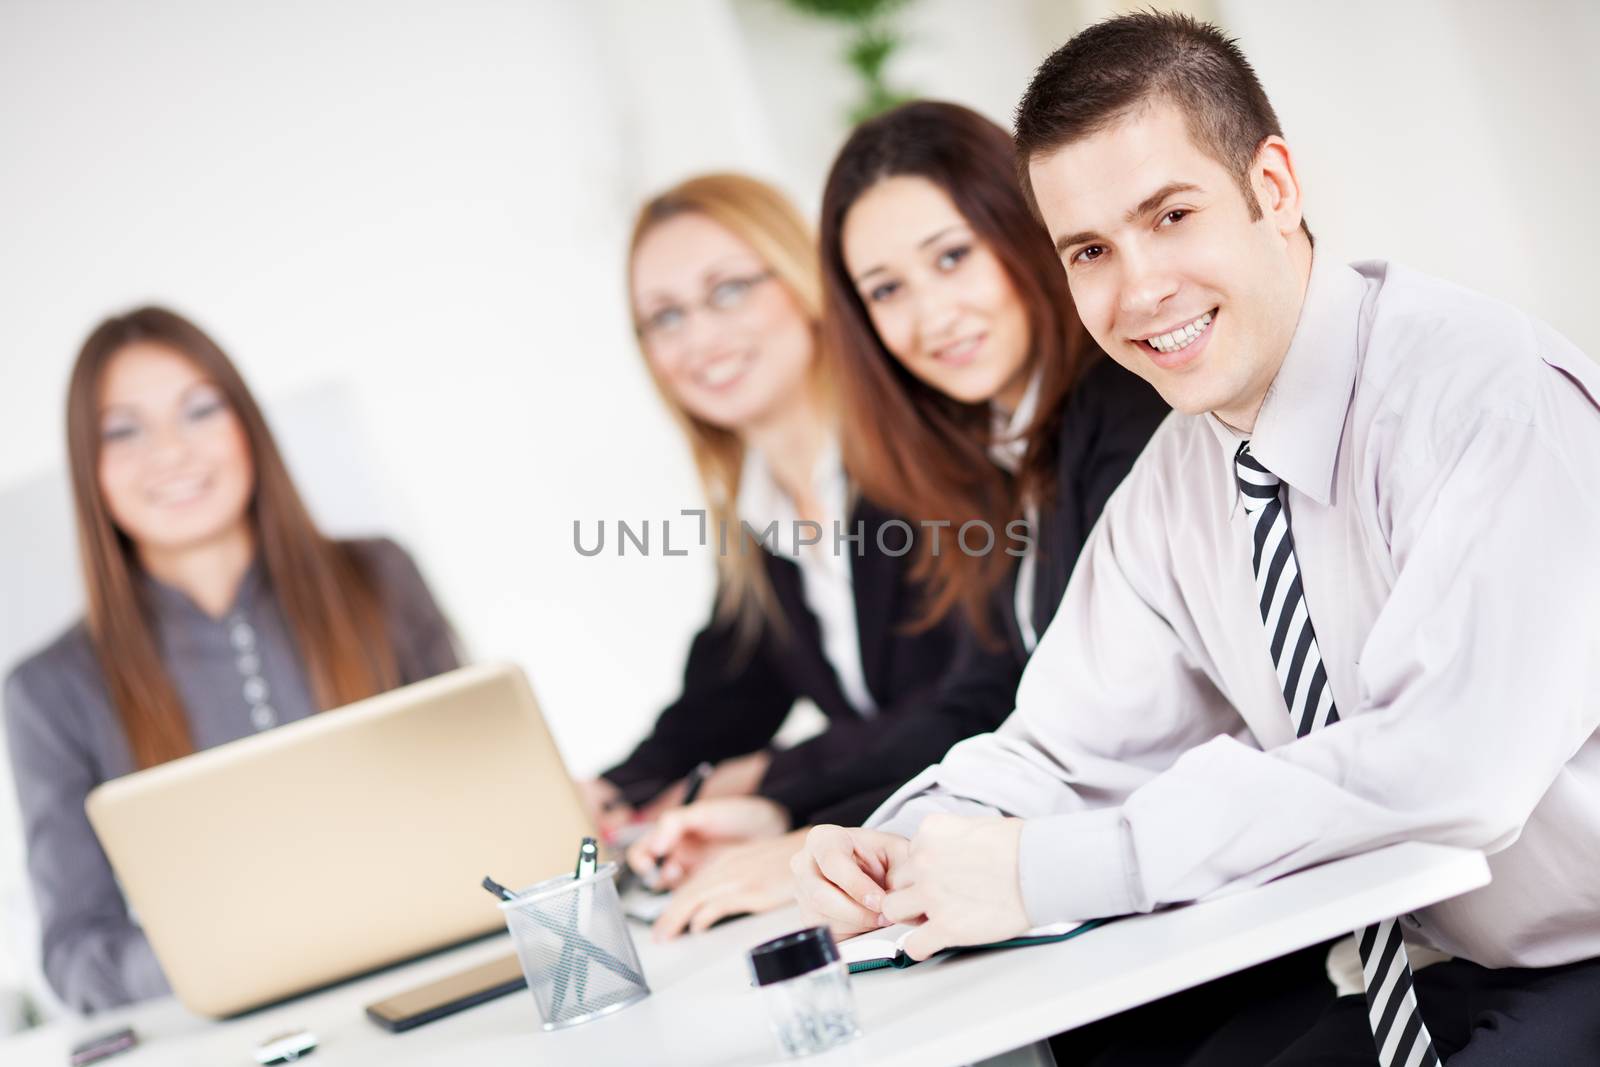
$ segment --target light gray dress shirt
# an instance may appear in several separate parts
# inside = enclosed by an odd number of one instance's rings
[[[27,860],[42,931],[44,973],[59,997],[74,1010],[90,1012],[167,993],[169,986],[145,936],[129,911],[83,808],[93,787],[134,770],[131,752],[83,623],[78,624],[13,670],[4,688],[5,725],[27,849]],[[214,620],[179,591],[146,578],[144,585],[162,660],[181,697],[197,751],[314,714],[308,679],[277,602],[257,565],[247,573],[230,611]],[[390,540],[352,542],[378,587],[403,683],[417,681],[458,665],[452,633],[408,554]]]
[[[1248,519],[1238,501],[1232,458],[1238,440],[1211,416],[1169,416],[1109,505],[1086,546],[1060,609],[1024,673],[1014,713],[996,733],[967,740],[883,805],[872,824],[906,834],[934,810],[1023,816],[1019,875],[1032,923],[1140,912],[1260,883],[1311,864],[1405,840],[1428,840],[1488,851],[1493,883],[1409,918],[1408,938],[1487,966],[1550,966],[1600,955],[1600,367],[1552,330],[1507,306],[1394,265],[1316,263],[1293,341],[1251,434],[1253,455],[1284,481],[1304,593],[1341,722],[1295,740],[1254,595]]]

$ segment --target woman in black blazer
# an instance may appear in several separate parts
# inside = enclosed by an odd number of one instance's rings
[[[701,793],[706,798],[756,795],[754,831],[792,853],[800,841],[786,834],[843,794],[827,783],[833,767],[847,764],[879,735],[922,713],[958,649],[959,620],[913,628],[927,602],[911,572],[907,527],[859,497],[842,464],[837,397],[820,339],[821,284],[813,236],[781,193],[739,175],[710,175],[688,180],[648,202],[639,214],[631,243],[629,281],[637,332],[650,373],[686,433],[706,491],[705,541],[717,552],[718,592],[711,620],[691,645],[682,693],[627,758],[582,789],[603,830],[614,830],[637,814],[650,818],[680,803],[685,775],[704,760],[716,764]],[[829,720],[823,733],[792,747],[775,749],[772,740],[798,698],[810,698]],[[677,885],[718,848],[704,840],[694,848],[676,850],[661,866],[667,885]],[[788,898],[786,856],[763,865],[765,895],[743,910],[779,904]],[[996,722],[1006,709],[998,693],[985,721]],[[899,783],[869,774],[875,788]]]
[[[924,535],[907,558],[927,593],[911,625],[933,631],[955,624],[954,663],[916,710],[857,738],[808,789],[813,821],[858,825],[897,787],[942,758],[952,743],[994,728],[1010,709],[1022,668],[1055,612],[1088,531],[1168,410],[1154,389],[1100,354],[1076,320],[1061,264],[1016,186],[1009,135],[986,119],[954,105],[915,102],[856,129],[832,168],[824,196],[821,241],[829,349],[838,361],[847,465],[865,495],[943,541]],[[690,852],[704,843],[768,834],[759,800],[727,799],[668,814],[635,854]],[[698,884],[679,892],[663,922],[670,929],[689,918],[698,927],[759,898],[760,866],[732,851],[706,866]],[[747,846],[770,862],[781,849]]]
[[[974,556],[958,552],[926,560],[933,620],[959,614],[972,623],[954,669],[913,739],[884,736],[834,772],[836,783],[868,791],[849,814],[863,817],[892,792],[869,780],[889,770],[907,780],[972,732],[967,725],[1004,688],[1008,710],[1024,665],[1055,613],[1082,547],[1104,506],[1170,409],[1150,385],[1103,356],[1076,318],[1059,258],[1018,188],[1011,137],[990,121],[957,105],[919,100],[858,127],[833,164],[824,195],[821,244],[830,335],[840,354],[849,460],[865,490],[890,507],[919,520],[982,521],[998,529],[1022,519],[1029,542],[1021,551]]]

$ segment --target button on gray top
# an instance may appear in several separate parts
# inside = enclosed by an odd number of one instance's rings
[[[5,723],[29,854],[28,864],[41,924],[46,976],[62,1000],[78,1011],[94,1011],[165,993],[168,985],[143,933],[131,917],[84,811],[85,796],[99,783],[133,771],[132,756],[85,627],[80,623],[16,668],[7,681],[4,696]],[[208,616],[177,590],[146,580],[143,587],[160,656],[177,690],[197,749],[205,749],[309,716],[317,708],[304,666],[277,600],[259,568],[252,568],[223,619]],[[348,542],[355,562],[374,576],[402,682],[417,681],[458,665],[451,632],[410,557],[391,541]]]

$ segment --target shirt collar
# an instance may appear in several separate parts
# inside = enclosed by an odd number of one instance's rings
[[[772,522],[778,522],[776,547],[783,555],[794,556],[799,554],[795,526],[798,514],[793,500],[778,483],[766,458],[758,449],[746,446],[735,507],[739,520],[749,524],[758,539]],[[823,520],[825,531],[827,522],[844,522],[848,496],[848,487],[838,441],[830,436],[813,467],[811,482],[815,497],[829,513]]]
[[[160,621],[192,620],[210,623],[218,622],[207,614],[183,591],[152,576],[141,568],[140,574],[148,602],[155,610]],[[258,552],[241,580],[232,604],[223,617],[249,612],[258,599],[263,579],[263,566]]]
[[[991,442],[987,451],[991,461],[1004,470],[1014,473],[1020,468],[1027,446],[1026,432],[1033,420],[1037,408],[1042,379],[1042,368],[1037,368],[1031,376],[1015,410],[1008,413],[992,404],[990,408],[991,426]]]
[[[1359,328],[1366,283],[1354,269],[1336,262],[1315,259],[1292,342],[1268,391],[1249,438],[1251,451],[1265,467],[1295,489],[1325,506],[1331,501],[1340,441],[1353,392],[1359,357]],[[1242,438],[1209,412],[1205,419],[1231,459]]]

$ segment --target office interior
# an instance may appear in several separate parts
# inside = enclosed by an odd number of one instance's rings
[[[511,661],[526,671],[571,774],[590,776],[621,757],[678,689],[684,655],[712,594],[711,550],[579,553],[574,532],[622,522],[660,527],[703,505],[688,449],[640,362],[626,303],[624,260],[631,213],[647,194],[695,172],[738,169],[775,182],[814,219],[824,175],[866,87],[842,57],[854,28],[783,0],[383,2],[9,0],[0,7],[0,206],[8,221],[0,260],[0,546],[0,666],[15,663],[82,612],[61,422],[66,376],[85,331],[110,311],[160,301],[192,315],[218,337],[258,394],[319,524],[335,535],[393,534],[414,555],[473,661]],[[1381,255],[1494,296],[1547,321],[1592,357],[1600,347],[1591,291],[1600,217],[1588,204],[1600,154],[1592,120],[1600,95],[1600,8],[1580,0],[1514,4],[1476,0],[1198,0],[1164,5],[1214,21],[1243,42],[1297,147],[1321,254],[1348,261]],[[1037,62],[1081,27],[1136,5],[1094,0],[905,1],[889,13],[898,41],[883,76],[895,93],[958,101],[1004,125]],[[12,788],[0,781],[0,1035],[65,1015],[42,981]],[[798,737],[809,727],[803,706],[788,729]]]

